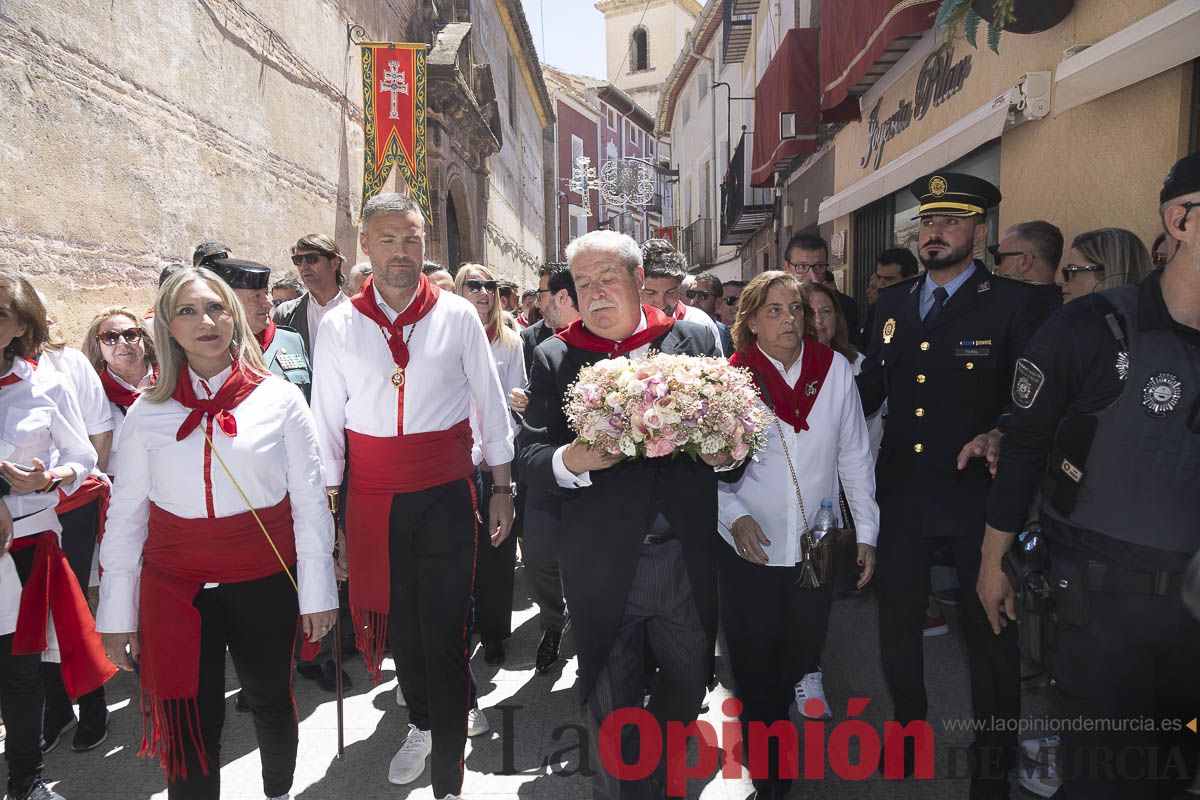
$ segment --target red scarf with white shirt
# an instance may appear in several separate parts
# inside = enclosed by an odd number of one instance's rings
[[[273,320],[269,320],[267,325],[264,330],[255,335],[256,340],[259,345],[261,350],[265,353],[271,345],[275,336],[277,329],[277,325]]]
[[[681,301],[676,304],[673,314],[674,319],[678,321],[685,321],[687,306]]]
[[[665,335],[673,327],[675,320],[654,306],[643,305],[642,310],[647,322],[646,328],[619,342],[596,335],[585,327],[582,318],[576,320],[565,328],[555,334],[570,346],[591,352],[606,353],[610,359],[624,355],[650,343]]]
[[[790,387],[777,367],[761,350],[756,342],[743,351],[738,351],[728,362],[733,366],[747,368],[753,373],[760,397],[783,422],[791,425],[796,432],[810,429],[806,420],[815,402],[832,363],[834,352],[831,348],[811,338],[804,338],[801,359],[801,373],[795,384]]]
[[[140,394],[142,390],[135,388],[130,388],[118,381],[106,366],[99,374],[107,399],[124,410],[130,408]],[[157,382],[158,374],[158,367],[153,365],[151,385]]]

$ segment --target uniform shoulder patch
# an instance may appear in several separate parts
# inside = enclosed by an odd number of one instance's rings
[[[1012,387],[1012,401],[1018,408],[1027,409],[1032,407],[1045,381],[1044,373],[1035,363],[1023,357],[1016,362]]]

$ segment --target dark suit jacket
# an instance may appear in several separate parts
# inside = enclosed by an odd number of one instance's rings
[[[554,335],[553,329],[546,325],[544,320],[539,320],[538,322],[519,331],[519,335],[522,341],[524,360],[527,376],[532,368],[534,349],[544,341]]]
[[[983,535],[986,500],[991,481],[984,460],[976,459],[961,473],[956,467],[957,454],[970,439],[993,428],[1008,405],[1014,365],[1046,315],[1044,299],[1033,286],[991,274],[978,262],[974,273],[946,303],[935,321],[927,328],[920,316],[919,303],[925,274],[883,289],[876,304],[872,337],[858,382],[865,412],[871,414],[887,399],[888,416],[876,468],[877,493],[884,525],[903,525],[929,536]]]
[[[859,318],[860,318],[858,306],[854,299],[838,290],[834,289],[835,295],[845,318],[847,323],[847,330],[852,338],[859,327]]]
[[[717,539],[716,481],[712,468],[686,457],[627,460],[591,474],[592,486],[578,489],[560,489],[552,472],[553,452],[576,439],[563,411],[564,394],[583,366],[602,360],[604,355],[572,347],[554,337],[536,349],[530,374],[529,404],[518,439],[518,463],[530,492],[557,493],[562,501],[559,561],[564,591],[575,629],[583,700],[587,698],[608,657],[636,571],[642,540],[649,527],[653,498],[662,498],[661,510],[682,543],[693,596],[700,620],[711,641],[715,642],[717,613],[716,572],[712,548]],[[716,355],[716,344],[710,330],[698,325],[679,321],[651,347],[665,353]]]
[[[307,354],[312,352],[312,342],[310,336],[307,313],[310,295],[306,290],[299,298],[282,303],[275,310],[273,318],[277,325],[289,327],[299,333],[304,343]]]

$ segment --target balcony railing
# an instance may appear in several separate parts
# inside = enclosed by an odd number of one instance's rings
[[[715,261],[715,249],[713,245],[711,219],[698,219],[682,230],[680,248],[687,260],[689,271],[702,271],[710,268]]]
[[[726,179],[721,188],[721,245],[741,245],[750,240],[758,230],[774,216],[774,194],[772,189],[757,189],[750,187],[748,177],[748,165],[745,156],[746,138],[744,132],[731,159]]]
[[[743,61],[750,46],[753,35],[753,16],[757,10],[757,0],[723,0],[723,64],[738,63]]]

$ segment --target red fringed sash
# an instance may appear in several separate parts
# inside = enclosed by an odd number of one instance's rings
[[[12,553],[34,547],[33,568],[22,589],[17,624],[12,644],[12,653],[19,655],[41,654],[48,649],[48,620],[53,617],[62,663],[63,682],[70,697],[77,698],[99,688],[115,674],[116,668],[107,657],[86,600],[61,548],[56,533],[48,531],[15,539],[11,547]]]
[[[145,727],[141,755],[157,755],[171,780],[186,778],[182,734],[190,736],[204,773],[208,775],[208,757],[200,733],[197,700],[202,619],[192,602],[205,583],[230,583],[260,579],[283,572],[280,556],[291,568],[297,560],[290,500],[286,495],[276,506],[256,510],[280,554],[276,555],[250,511],[228,517],[191,519],[178,517],[152,504],[144,548],[140,596],[141,665],[140,672]],[[308,652],[319,645],[305,641]]]
[[[469,421],[463,420],[447,430],[390,437],[374,437],[347,430],[350,462],[350,480],[346,514],[347,557],[350,574],[350,603],[357,644],[374,684],[381,680],[380,667],[386,642],[390,595],[389,525],[393,495],[414,492],[471,477],[475,469],[471,456],[472,436]]]

